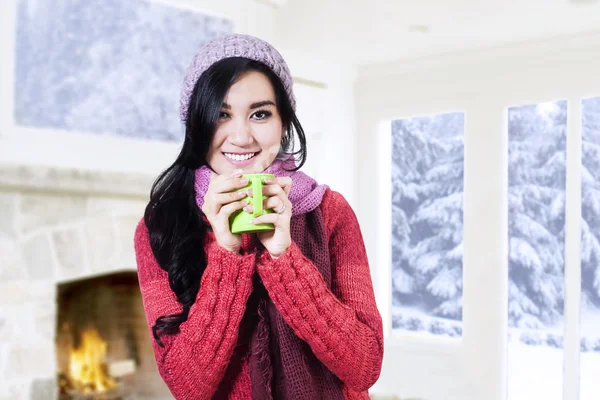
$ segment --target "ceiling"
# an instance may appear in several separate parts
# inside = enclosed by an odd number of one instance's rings
[[[592,0],[378,0],[286,0],[275,12],[275,28],[278,45],[315,54],[328,60],[359,65],[365,65],[401,59],[412,59],[464,50],[484,48],[534,40],[584,34],[600,30],[600,1]]]

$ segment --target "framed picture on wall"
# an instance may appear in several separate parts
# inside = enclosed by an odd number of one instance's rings
[[[61,0],[48,1],[34,0],[18,0],[16,13],[14,99],[14,126],[76,132],[84,134],[96,134],[177,142],[182,139],[183,134],[178,111],[180,90],[187,65],[196,51],[208,40],[233,31],[233,22],[227,18],[146,0],[89,0],[83,1]]]

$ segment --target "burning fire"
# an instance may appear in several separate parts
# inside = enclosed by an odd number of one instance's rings
[[[116,383],[108,374],[104,360],[107,350],[107,344],[102,340],[95,328],[86,328],[81,335],[81,342],[80,347],[70,350],[69,377],[73,388],[80,392],[85,394],[97,392],[104,392],[116,388]]]

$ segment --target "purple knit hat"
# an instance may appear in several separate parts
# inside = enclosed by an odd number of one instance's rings
[[[195,55],[188,66],[181,93],[180,102],[180,118],[182,122],[186,121],[191,94],[197,81],[201,75],[205,71],[214,63],[226,58],[235,57],[242,57],[261,62],[269,67],[281,80],[294,110],[296,109],[296,103],[293,91],[293,83],[291,74],[285,61],[279,52],[271,45],[265,41],[249,35],[233,34],[218,37],[207,42]]]

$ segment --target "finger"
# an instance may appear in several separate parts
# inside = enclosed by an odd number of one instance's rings
[[[284,191],[286,195],[290,192],[292,185],[292,178],[290,177],[277,177],[275,178],[269,178],[265,179],[265,183],[268,184],[275,184],[281,186]]]
[[[211,183],[211,187],[209,187],[209,191],[216,193],[227,193],[247,186],[249,182],[247,178],[239,177],[231,177],[226,179],[217,181]]]
[[[222,174],[218,174],[213,171],[210,171],[210,183],[213,184],[217,184],[232,178],[238,178],[242,176],[243,172],[240,168],[231,172]]]
[[[285,202],[281,198],[277,196],[273,196],[268,198],[263,201],[263,209],[266,210],[270,209],[276,212],[283,209],[284,207]],[[254,211],[254,208],[252,204],[250,204],[245,207],[244,206],[244,211],[248,212],[250,213]]]
[[[273,224],[276,228],[281,228],[289,226],[290,219],[289,215],[283,214],[271,213],[273,214],[265,214],[261,216],[254,218],[252,221],[253,224],[258,224],[269,223]]]
[[[271,209],[275,211],[276,212],[283,209],[285,204],[284,200],[277,196],[273,196],[275,197],[270,197],[263,201],[263,208],[266,209]]]
[[[271,201],[270,206],[266,209],[270,208],[277,212],[283,209],[285,204],[287,210],[291,212],[292,205],[285,192],[279,185],[274,185],[273,191],[275,194],[267,198],[266,201]]]
[[[287,197],[283,189],[280,185],[276,184],[271,184],[273,185],[264,185],[262,188],[262,192],[263,196],[269,197],[281,195],[285,197]],[[250,192],[251,194],[254,192]]]
[[[229,223],[230,216],[235,212],[241,209],[249,203],[245,200],[230,203],[222,207],[217,215],[210,221],[214,231],[218,233],[231,233],[231,229]]]
[[[282,210],[285,203],[287,210],[291,210],[292,205],[287,196],[283,190],[279,185],[273,185],[269,188],[263,186],[263,196],[267,197],[263,202],[263,209],[271,209],[277,212]],[[254,209],[252,205],[250,205],[244,210],[251,213]],[[249,188],[249,196],[252,196],[252,192]]]
[[[247,190],[239,190],[235,191],[226,193],[220,193],[214,194],[214,203],[220,207],[229,203],[241,200],[248,196]]]
[[[212,191],[206,193],[202,210],[206,215],[215,215],[219,213],[222,206],[232,202],[238,201],[244,199],[248,195],[246,190],[239,190],[226,193],[215,193]]]
[[[219,213],[218,216],[223,219],[228,220],[231,215],[232,214],[248,205],[248,201],[246,200],[243,200],[234,202],[226,204],[222,207],[221,208]]]

